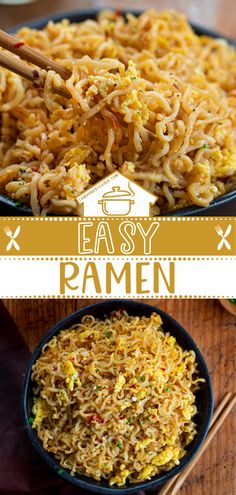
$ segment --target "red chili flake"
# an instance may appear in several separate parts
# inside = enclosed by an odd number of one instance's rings
[[[101,415],[93,415],[89,417],[88,422],[89,424],[93,423],[97,423],[96,422],[101,424],[104,423],[104,420]]]
[[[25,44],[24,42],[20,41],[18,42],[13,45],[15,49],[16,48],[19,48]]]
[[[131,388],[136,388],[136,385],[134,384],[129,387]]]
[[[123,364],[121,364],[120,367],[120,371],[123,371],[125,369],[125,365]]]
[[[102,443],[102,439],[98,437],[97,436],[97,440],[101,445]]]
[[[39,78],[40,76],[39,72],[37,72],[39,71],[35,69],[34,68],[33,73],[34,78]]]
[[[75,359],[76,358],[72,357],[71,356],[70,361],[75,361]]]
[[[125,416],[120,416],[120,419],[125,419]]]
[[[121,11],[117,10],[116,9],[115,14],[117,17],[122,17],[123,15]]]
[[[165,368],[161,368],[161,370],[165,371],[167,369]]]
[[[32,167],[32,171],[38,172],[37,171],[39,170],[39,166],[34,166]]]

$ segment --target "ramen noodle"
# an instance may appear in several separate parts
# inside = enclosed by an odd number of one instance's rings
[[[162,12],[146,11],[137,17],[129,13],[125,18],[118,13],[103,11],[96,19],[71,24],[67,19],[57,23],[51,22],[42,30],[23,28],[18,31],[17,37],[47,56],[56,60],[71,71],[71,77],[65,82],[52,71],[48,71],[44,90],[37,88],[37,79],[34,84],[4,69],[0,70],[1,141],[0,148],[0,191],[20,203],[30,204],[34,214],[81,214],[76,198],[79,194],[116,169],[158,197],[153,213],[169,212],[190,205],[206,207],[215,198],[236,187],[236,50],[224,40],[196,35],[183,16],[171,11]],[[53,88],[64,83],[70,95],[68,99],[54,93]]]
[[[162,330],[162,322],[160,316],[154,312],[150,317],[129,316],[124,310],[113,313],[103,321],[88,315],[82,318],[81,322],[62,331],[45,345],[40,356],[33,367],[32,378],[34,385],[33,428],[35,428],[45,450],[53,454],[63,468],[67,468],[73,476],[79,473],[98,479],[107,479],[110,485],[116,484],[122,487],[127,481],[134,483],[146,480],[177,465],[185,454],[187,445],[193,440],[196,434],[196,426],[193,419],[197,411],[195,394],[200,382],[205,380],[198,377],[197,365],[194,351],[183,350],[174,337]]]

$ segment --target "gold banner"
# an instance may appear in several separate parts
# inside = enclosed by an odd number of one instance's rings
[[[159,217],[134,218],[128,217],[121,218],[115,217],[95,218],[83,217],[50,217],[46,218],[36,217],[24,217],[20,218],[12,217],[2,218],[0,220],[0,256],[87,256],[212,256],[236,256],[236,218],[226,217],[222,218],[214,217]]]

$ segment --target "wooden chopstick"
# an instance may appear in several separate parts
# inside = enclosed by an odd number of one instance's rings
[[[17,58],[12,57],[1,51],[0,52],[0,66],[1,66],[31,81],[35,87],[39,88],[43,88],[44,86],[46,74],[42,70],[34,68]],[[52,88],[54,92],[66,98],[70,98],[71,96],[69,92],[65,86],[61,85],[62,86],[55,86]]]
[[[5,53],[1,51],[0,52],[0,65],[5,68],[33,82],[38,86],[36,87],[42,87],[44,86],[45,78],[45,74],[40,70],[36,69],[25,63],[16,58],[9,56]]]
[[[49,70],[53,70],[61,76],[65,80],[71,76],[71,72],[66,68],[59,63],[46,57],[39,52],[18,39],[10,35],[2,30],[0,30],[0,46],[9,51],[17,55],[24,60],[33,64],[47,71]]]
[[[169,495],[175,495],[182,485],[196,463],[209,444],[215,434],[232,408],[236,402],[236,394],[232,399],[232,393],[228,392],[225,396],[220,403],[216,409],[213,415],[209,432],[205,440],[200,449],[194,458],[183,472],[168,481],[158,493],[157,495],[167,495],[169,492]],[[227,402],[229,404],[226,406]]]
[[[16,54],[21,58],[10,57],[5,51],[0,51],[0,66],[1,66],[31,81],[36,88],[43,88],[45,82],[46,74],[45,72],[51,69],[55,71],[65,80],[71,75],[70,71],[62,66],[62,65],[46,57],[17,39],[0,30],[0,46],[5,49]],[[56,93],[66,98],[70,98],[71,96],[65,85],[57,85],[54,83],[52,90]],[[23,60],[33,63],[36,67],[34,67],[24,62]],[[38,68],[39,67],[45,70],[44,72]]]
[[[211,421],[210,428],[211,430],[211,428],[217,419],[227,403],[232,396],[232,393],[228,392],[217,407],[216,410],[215,410]],[[170,489],[177,480],[180,477],[182,473],[179,474],[169,480],[158,493],[158,495],[167,495]]]

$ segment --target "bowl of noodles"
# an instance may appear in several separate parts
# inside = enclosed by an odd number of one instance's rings
[[[154,306],[135,301],[109,300],[83,308],[56,324],[43,339],[34,352],[25,374],[22,394],[24,424],[32,443],[44,459],[58,474],[79,487],[98,493],[132,493],[151,488],[163,483],[181,471],[195,455],[205,437],[210,423],[213,406],[213,394],[207,366],[195,342],[182,326],[166,313]]]
[[[53,93],[53,86],[61,83],[59,76],[52,71],[48,71],[44,89],[37,88],[31,83],[5,69],[0,69],[0,102],[1,124],[0,165],[0,206],[12,215],[81,215],[80,207],[76,198],[87,189],[116,169],[158,197],[152,213],[156,215],[232,215],[236,208],[236,95],[235,91],[236,57],[234,42],[195,26],[191,26],[180,13],[169,11],[162,12],[150,11],[127,13],[93,10],[59,14],[14,29],[18,39],[63,64],[72,74],[65,84],[71,98],[67,99]]]

